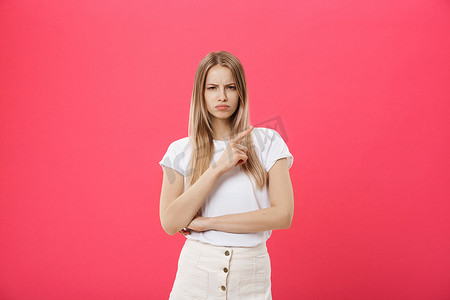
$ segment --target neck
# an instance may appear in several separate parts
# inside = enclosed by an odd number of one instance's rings
[[[230,125],[228,120],[220,119],[215,119],[212,124],[213,129],[214,131],[213,135],[213,139],[220,140],[226,140],[230,137],[231,131],[231,125]]]

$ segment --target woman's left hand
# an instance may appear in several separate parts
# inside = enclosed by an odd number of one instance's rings
[[[209,219],[208,217],[196,216],[189,224],[186,228],[191,229],[189,230],[200,232],[210,230]]]
[[[190,230],[186,228],[184,228],[180,230],[179,233],[183,235],[184,236],[191,234]]]

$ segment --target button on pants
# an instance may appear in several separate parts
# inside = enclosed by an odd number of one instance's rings
[[[271,270],[270,261],[265,242],[253,247],[234,247],[216,246],[186,238],[186,241],[180,253],[178,264],[178,268],[169,300],[175,300],[194,299],[198,300],[205,299],[218,299],[237,300],[241,299],[250,300],[254,299],[263,300],[272,299],[271,290]]]

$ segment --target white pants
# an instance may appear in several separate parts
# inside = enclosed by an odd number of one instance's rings
[[[194,299],[198,300],[207,299],[223,299],[232,300],[247,299],[245,300],[258,299],[265,300],[272,299],[271,290],[271,272],[270,259],[266,247],[266,243],[262,243],[254,247],[232,247],[216,246],[193,240],[187,239],[181,251],[178,263],[178,269],[169,300],[175,300]]]

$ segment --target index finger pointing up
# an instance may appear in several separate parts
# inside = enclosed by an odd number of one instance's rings
[[[236,143],[240,143],[241,140],[252,131],[254,127],[252,126],[249,127],[249,128],[244,131],[240,133],[235,137],[230,141],[232,141]]]

